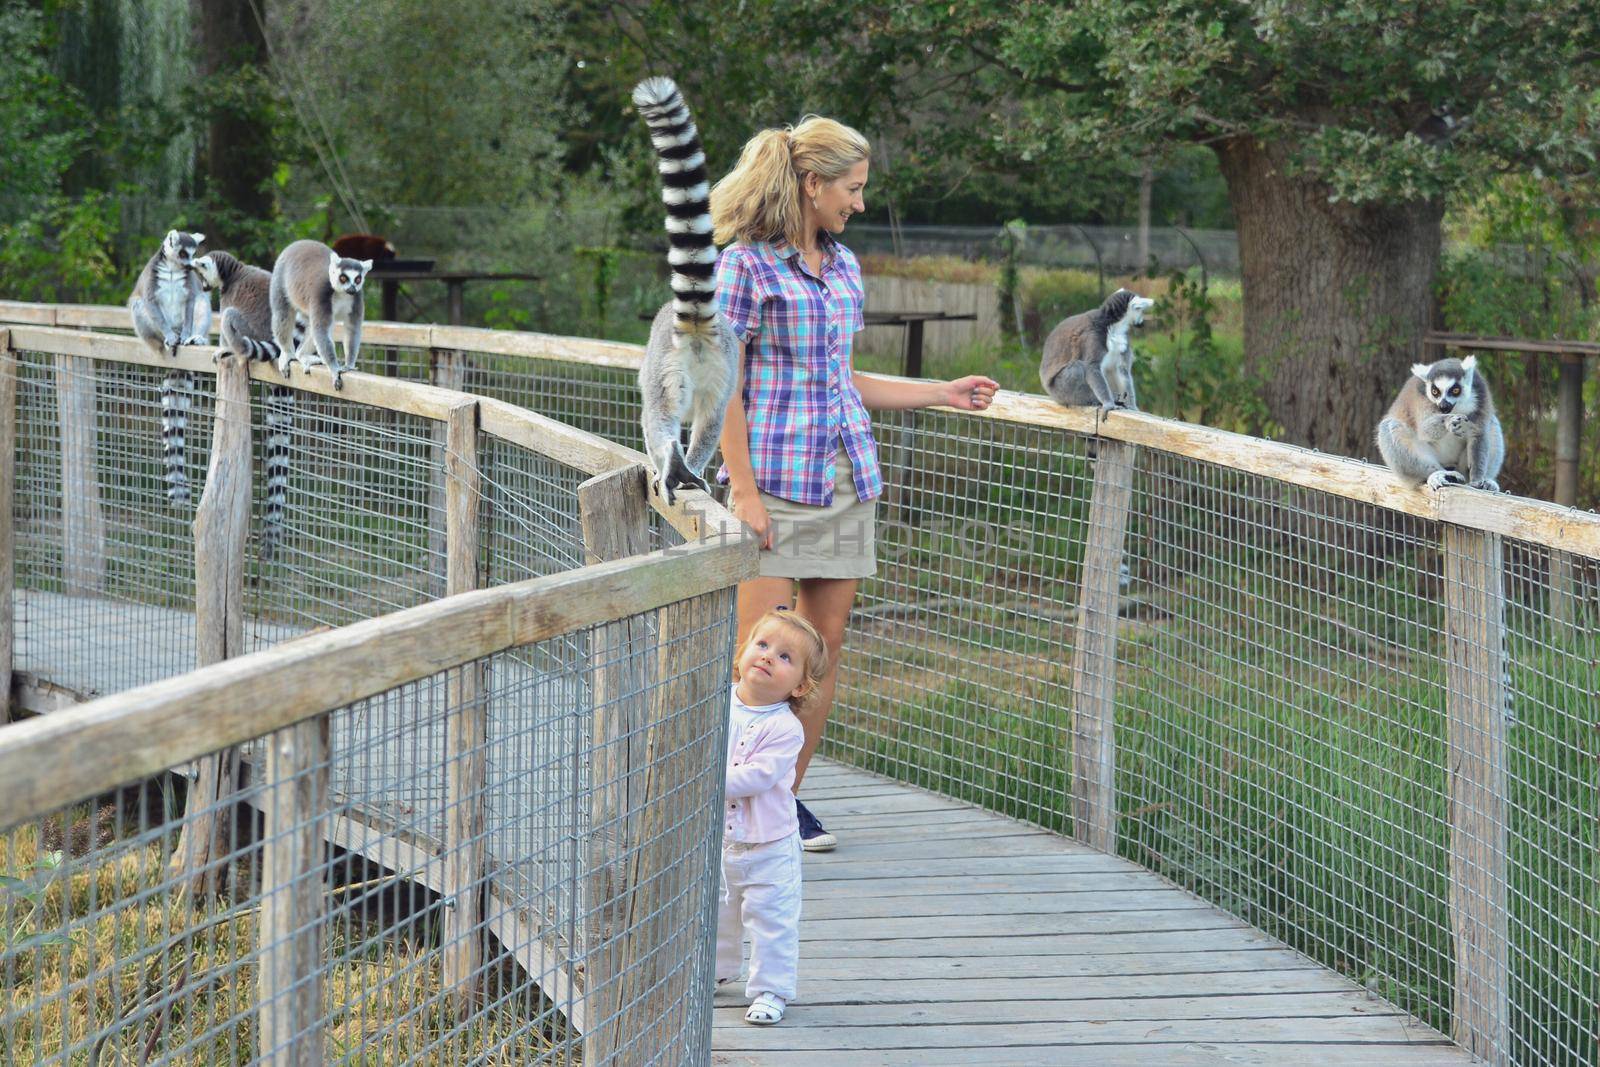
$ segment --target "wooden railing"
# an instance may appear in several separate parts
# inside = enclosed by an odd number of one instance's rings
[[[1455,945],[1453,1035],[1462,1046],[1492,1061],[1506,1062],[1510,1013],[1507,932],[1506,766],[1507,725],[1503,716],[1505,544],[1507,538],[1548,549],[1551,617],[1572,620],[1577,568],[1600,559],[1600,516],[1557,504],[1461,488],[1438,492],[1404,486],[1387,470],[1344,457],[1135,413],[1063,408],[1044,397],[1003,391],[989,410],[975,417],[1098,439],[1074,649],[1071,720],[1073,825],[1085,841],[1108,852],[1118,849],[1118,803],[1115,769],[1118,568],[1124,557],[1134,456],[1139,448],[1257,475],[1281,484],[1438,523],[1446,593],[1444,607],[1448,643],[1449,917]],[[368,342],[613,367],[637,367],[638,347],[594,341],[436,326],[370,323]],[[47,317],[58,326],[121,326],[120,309],[52,308]],[[380,395],[400,383],[348,375],[346,396]],[[620,503],[637,495],[593,482],[592,498],[612,493]],[[48,313],[0,304],[0,317]],[[511,417],[482,401],[486,421]],[[620,552],[638,547],[624,536],[610,550]],[[108,341],[91,336],[79,342],[89,350]],[[258,367],[256,377],[273,378],[276,372]]]
[[[508,944],[528,944],[530,933],[508,907],[487,921],[478,887],[485,876],[485,709],[481,660],[557,636],[591,630],[609,662],[646,648],[641,618],[658,612],[648,643],[666,656],[716,621],[705,616],[705,598],[754,574],[756,548],[728,513],[703,493],[684,492],[673,506],[648,493],[643,455],[508,403],[424,384],[355,373],[335,392],[326,376],[295,375],[296,389],[434,421],[443,500],[448,596],[429,603],[243,655],[243,608],[251,468],[249,379],[281,380],[270,365],[213,359],[214,349],[194,347],[160,358],[135,338],[46,325],[0,325],[0,445],[16,449],[18,352],[49,354],[70,371],[98,360],[215,375],[217,400],[208,472],[194,522],[199,670],[0,728],[0,810],[12,826],[99,794],[191,765],[194,772],[173,883],[190,895],[211,893],[219,858],[229,855],[227,799],[239,780],[237,745],[268,738],[256,775],[269,786],[262,834],[259,1034],[272,1063],[320,1062],[323,1036],[308,1024],[322,1016],[317,920],[327,903],[319,883],[324,839],[350,847],[349,835],[327,821],[330,712],[430,676],[448,673],[447,825],[435,859],[409,855],[401,839],[378,843],[371,859],[414,876],[450,902],[444,918],[444,982],[465,1009],[480,997],[485,923]],[[696,679],[688,690],[665,668],[654,688],[631,688],[602,670],[595,702],[593,826],[651,824],[704,769],[682,760],[712,727],[677,713],[727,679]],[[477,442],[481,432],[591,475],[572,504],[581,517],[589,564],[564,574],[478,589],[480,489]],[[551,962],[546,946],[529,963],[585,1036],[589,1062],[603,1062],[628,1039],[627,1020],[647,1003],[658,1018],[666,1001],[683,994],[681,954],[597,956]],[[633,841],[624,878],[613,878],[617,842],[591,841],[590,916],[624,917],[611,931],[624,939],[682,937],[695,919],[664,894],[660,879],[684,861],[664,841]],[[93,379],[62,432],[63,506],[80,510],[95,496]],[[0,483],[0,641],[8,682],[13,645],[12,462]],[[650,552],[650,514],[658,514],[685,543]],[[639,781],[619,799],[615,783]]]

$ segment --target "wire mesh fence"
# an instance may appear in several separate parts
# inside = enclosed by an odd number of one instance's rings
[[[1452,657],[1450,611],[1474,619],[1462,579],[1447,580],[1446,524],[1151,447],[1135,460],[1121,559],[1107,585],[1115,594],[1114,728],[1116,849],[1367,986],[1492,1060],[1525,1064],[1600,1064],[1596,788],[1592,748],[1600,656],[1600,563],[1530,542],[1495,539],[1504,611],[1477,621],[1485,634],[1504,629],[1504,678],[1487,687],[1488,670]],[[1105,443],[1057,428],[935,411],[874,413],[888,487],[880,509],[879,572],[861,587],[823,753],[1064,832],[1074,832],[1075,673],[1099,670],[1079,659],[1097,452]],[[477,387],[634,445],[638,413],[631,383],[611,368],[530,359],[525,373],[468,371]],[[1503,746],[1504,786],[1482,750]],[[1451,793],[1470,777],[1477,799]],[[1495,584],[1483,579],[1471,591],[1481,601]],[[1503,947],[1483,956],[1473,940]]]
[[[710,932],[714,923],[724,688],[731,640],[727,592],[616,622],[653,638],[593,656],[596,626],[439,672],[240,746],[238,788],[209,810],[184,814],[185,775],[168,772],[102,787],[94,797],[0,829],[0,869],[8,873],[0,903],[0,1043],[8,1064],[218,1063],[282,1062],[508,1064],[586,1062],[707,1062],[709,1055]],[[649,707],[636,721],[660,747],[627,774],[649,782],[627,804],[598,804],[629,783],[596,770],[620,767],[596,746],[594,719],[641,700]],[[222,889],[209,897],[191,894],[181,841],[202,814],[226,820],[230,846],[209,863]],[[445,743],[455,719],[467,713],[485,718],[484,737],[469,749]],[[642,686],[611,689],[601,705],[587,700],[598,672],[631,674]],[[485,768],[476,789],[450,791],[453,762],[475,761]],[[460,674],[479,675],[482,688],[465,704],[451,697]],[[479,901],[470,925],[455,920],[469,896]],[[468,851],[482,859],[463,880],[458,861]],[[469,834],[452,833],[467,808]]]
[[[246,651],[322,627],[327,633],[231,672],[182,676],[196,661],[194,510],[166,500],[156,368],[28,349],[16,353],[18,469],[14,496],[17,670],[88,696],[156,684],[97,704],[105,745],[80,745],[66,711],[31,724],[66,732],[32,759],[24,726],[0,728],[0,1047],[4,1063],[688,1063],[708,1060],[721,772],[733,630],[731,579],[694,547],[588,578],[578,488],[590,472],[477,430],[459,454],[437,419],[297,391],[286,452],[290,460],[283,535],[270,561],[259,552],[265,478],[257,478],[246,570]],[[446,510],[451,467],[468,462],[481,495],[466,584],[506,588],[505,603],[437,599],[459,577]],[[197,374],[188,436],[194,497],[202,496],[214,412],[209,375]],[[641,505],[639,541],[681,547],[683,536]],[[160,732],[206,705],[219,713],[195,734]],[[201,787],[209,764],[223,768],[215,801]],[[382,617],[367,638],[334,627]],[[367,686],[372,690],[337,708],[318,701]],[[154,765],[123,773],[123,750]],[[266,397],[255,396],[251,421],[264,426]]]
[[[1593,554],[1559,551],[1537,541],[1426,518],[1286,480],[1184,455],[1183,443],[1134,450],[1045,423],[928,411],[875,414],[888,491],[880,508],[880,572],[861,587],[823,753],[1061,831],[1088,836],[1082,762],[1098,744],[1113,773],[1097,796],[1112,803],[1107,828],[1115,849],[1380,993],[1494,1062],[1571,1065],[1600,1063],[1600,939],[1594,738],[1600,653],[1600,563]],[[630,445],[637,444],[637,395],[627,368],[473,353],[464,372],[472,387]],[[1101,690],[1108,694],[1105,737],[1086,736],[1076,709]],[[543,474],[500,474],[508,499],[540,499]],[[1129,465],[1120,519],[1106,507],[1112,455]]]

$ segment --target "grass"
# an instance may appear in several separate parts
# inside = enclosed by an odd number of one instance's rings
[[[0,837],[0,871],[9,872],[0,908],[0,1063],[30,1064],[60,1055],[63,1063],[113,1065],[159,1062],[205,1067],[253,1062],[261,1052],[256,1031],[258,908],[252,899],[200,901],[168,891],[170,838],[146,833],[121,842],[102,837],[86,857],[65,860],[44,848],[38,825],[27,825]],[[368,1067],[404,1063],[479,1063],[576,1062],[559,1053],[568,1042],[551,1007],[527,981],[500,970],[487,975],[486,1006],[459,1024],[445,993],[431,912],[385,922],[364,920],[353,901],[372,900],[374,890],[366,885],[329,888],[337,903],[325,931],[324,1013],[330,1061]],[[236,867],[234,879],[248,883],[249,873]]]

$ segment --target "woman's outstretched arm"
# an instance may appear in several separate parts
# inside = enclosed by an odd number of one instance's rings
[[[986,376],[974,375],[946,382],[885,378],[854,371],[853,380],[866,408],[870,410],[901,410],[943,405],[963,410],[981,411],[989,407],[999,384]]]

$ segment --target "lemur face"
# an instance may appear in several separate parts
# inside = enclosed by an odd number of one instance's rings
[[[361,290],[366,276],[373,264],[373,260],[357,260],[339,257],[336,253],[330,253],[329,280],[335,291],[354,295]]]
[[[1471,414],[1477,407],[1472,387],[1476,363],[1474,355],[1463,360],[1447,359],[1430,364],[1416,364],[1412,366],[1413,375],[1421,380],[1424,397],[1442,413],[1457,411],[1462,414]]]
[[[222,284],[219,271],[211,255],[207,254],[196,258],[192,262],[192,268],[198,277],[201,291],[209,292],[215,289],[220,290]]]
[[[199,245],[204,241],[205,234],[199,233],[185,233],[175,230],[170,230],[163,243],[163,253],[169,261],[185,269],[191,268]]]
[[[1156,303],[1154,299],[1135,296],[1130,302],[1128,313],[1128,320],[1133,327],[1143,327],[1145,312]]]

